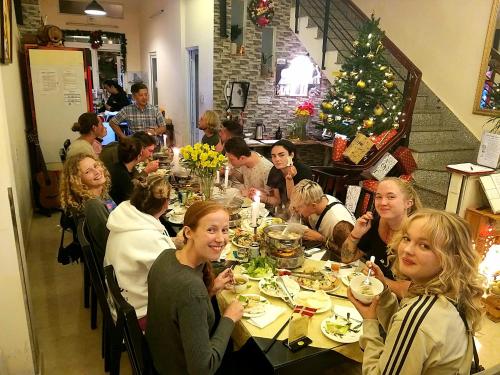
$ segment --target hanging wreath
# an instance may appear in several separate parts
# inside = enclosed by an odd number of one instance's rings
[[[102,35],[102,31],[98,30],[90,33],[90,39],[91,47],[94,49],[96,49],[100,48],[103,44]]]
[[[268,26],[272,20],[274,16],[274,9],[273,0],[251,0],[249,4],[248,9],[249,16],[253,23],[258,26],[263,27]]]

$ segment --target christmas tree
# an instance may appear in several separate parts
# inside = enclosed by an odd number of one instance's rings
[[[377,135],[386,130],[399,127],[398,121],[401,114],[402,97],[396,87],[394,74],[389,67],[382,54],[384,50],[382,43],[384,33],[379,27],[379,19],[375,20],[372,14],[371,20],[367,21],[361,28],[358,39],[353,42],[354,50],[352,54],[343,65],[321,106],[320,118],[322,122],[321,127],[348,137],[353,138],[358,131],[368,136]]]

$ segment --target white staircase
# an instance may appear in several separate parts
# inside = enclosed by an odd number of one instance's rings
[[[299,33],[296,35],[301,42],[308,51],[311,58],[315,61],[317,65],[321,67],[322,59],[322,46],[323,42],[322,37],[319,37],[319,29],[315,26],[309,26],[309,17],[305,16],[301,16],[298,20],[298,27]],[[325,57],[325,77],[332,83],[334,76],[332,73],[340,70],[341,66],[338,62],[338,52],[334,50],[327,50]],[[295,31],[295,9],[293,6],[290,10],[290,28]]]

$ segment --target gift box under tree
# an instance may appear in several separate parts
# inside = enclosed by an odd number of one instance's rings
[[[393,155],[400,164],[403,170],[404,174],[411,174],[417,169],[417,164],[414,158],[410,149],[403,146],[399,146],[393,153]]]

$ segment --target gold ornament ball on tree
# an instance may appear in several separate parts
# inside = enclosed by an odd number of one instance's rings
[[[319,117],[322,121],[323,120],[326,118],[326,115],[322,112],[320,112]]]
[[[322,107],[328,110],[332,109],[333,107],[332,103],[328,102],[323,102],[322,105]]]
[[[384,84],[386,88],[390,89],[394,86],[394,82],[392,81],[388,81]]]
[[[363,123],[363,127],[365,128],[369,128],[373,127],[374,123],[374,120],[371,118],[364,120]]]
[[[351,113],[352,109],[353,108],[349,105],[346,105],[343,109],[345,113]]]
[[[374,114],[377,116],[379,116],[383,114],[384,112],[384,110],[382,106],[378,105],[377,105],[374,110]]]
[[[362,88],[360,89],[364,89],[366,87],[366,83],[362,80],[361,80],[357,82],[357,87]]]

